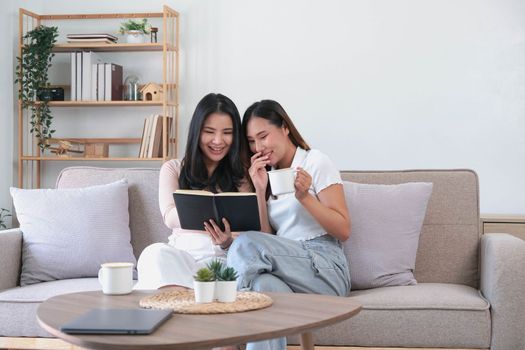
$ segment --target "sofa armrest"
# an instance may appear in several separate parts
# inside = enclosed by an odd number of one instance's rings
[[[525,241],[508,234],[484,234],[481,239],[481,267],[480,286],[482,294],[487,298],[491,306],[492,329],[491,344],[491,350],[506,349],[525,349],[525,334],[519,325],[525,325]]]
[[[16,287],[19,280],[21,269],[22,241],[22,231],[19,229],[11,229],[9,230],[0,231],[0,290]]]

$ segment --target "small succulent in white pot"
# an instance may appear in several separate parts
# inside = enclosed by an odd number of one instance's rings
[[[237,279],[238,275],[233,267],[226,267],[220,271],[217,277],[216,286],[216,296],[219,302],[233,302],[236,300],[237,292]]]
[[[127,43],[144,43],[144,35],[150,33],[151,26],[148,22],[146,18],[141,19],[143,20],[139,20],[129,19],[128,21],[121,23],[119,31],[122,34],[126,34],[126,39]]]
[[[213,273],[210,269],[206,268],[199,269],[194,277],[194,285],[195,303],[208,303],[213,302],[215,293],[215,277]]]
[[[214,276],[214,280],[217,281],[219,277],[221,271],[224,267],[224,265],[222,261],[218,259],[215,259],[207,263],[206,267],[212,272]],[[216,283],[215,289],[214,300],[218,300],[217,289],[217,285]]]

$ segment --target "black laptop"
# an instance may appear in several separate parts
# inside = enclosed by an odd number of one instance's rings
[[[60,329],[63,333],[80,334],[150,334],[172,315],[172,310],[131,309],[93,309],[63,325]]]

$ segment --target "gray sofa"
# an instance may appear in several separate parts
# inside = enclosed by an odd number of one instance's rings
[[[468,170],[416,170],[408,171],[341,172],[344,179],[364,183],[391,184],[415,181],[433,182],[434,186],[421,234],[416,263],[415,275],[419,283],[414,286],[390,287],[351,292],[353,296],[362,302],[363,310],[356,317],[317,332],[313,338],[318,345],[331,345],[381,347],[456,348],[506,350],[525,349],[525,336],[521,328],[525,323],[525,241],[506,234],[479,235],[479,195],[477,174]],[[38,345],[37,337],[50,337],[36,322],[36,309],[43,300],[57,294],[100,289],[96,278],[77,279],[48,282],[22,287],[18,286],[21,259],[22,233],[19,229],[0,232],[0,348],[27,348],[21,337],[32,337]],[[166,241],[170,231],[163,225],[157,204],[158,169],[112,169],[81,167],[64,169],[57,181],[57,188],[68,188],[107,183],[126,177],[130,185],[130,224],[134,253],[138,257],[143,248],[154,242]],[[298,342],[292,337],[289,342]]]

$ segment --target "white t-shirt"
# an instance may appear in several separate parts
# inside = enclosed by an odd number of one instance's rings
[[[296,198],[294,193],[279,195],[276,199],[271,197],[267,203],[269,219],[271,225],[278,236],[294,240],[303,241],[309,240],[323,235],[327,233],[324,229],[301,204]],[[298,146],[291,165],[292,168],[302,167],[312,178],[312,183],[309,190],[310,194],[316,197],[319,192],[333,184],[342,184],[342,180],[339,171],[325,154],[317,150],[306,151]]]

